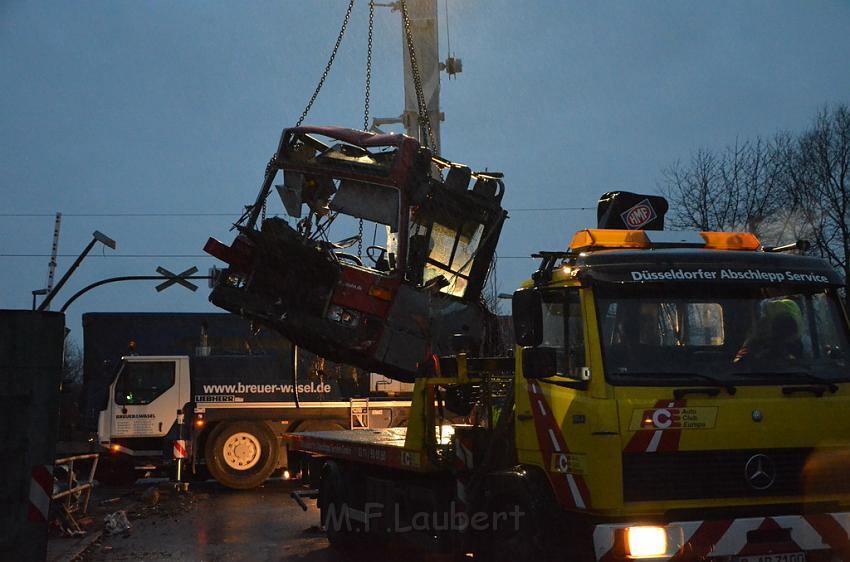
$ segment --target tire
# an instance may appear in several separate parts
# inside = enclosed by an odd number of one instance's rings
[[[545,547],[540,528],[536,525],[534,514],[528,502],[523,498],[512,495],[505,495],[494,498],[491,502],[488,509],[490,516],[489,521],[493,523],[495,514],[510,514],[514,512],[524,514],[518,517],[514,517],[501,528],[492,528],[482,536],[484,540],[480,550],[485,560],[496,562],[511,562],[517,560],[533,560],[540,562],[551,560],[551,554]]]
[[[300,471],[302,481],[309,482],[312,488],[318,489],[321,477],[321,471],[324,461],[312,461],[310,456],[296,451],[287,451],[288,465],[287,467],[293,475]],[[292,433],[296,433],[320,431],[337,431],[346,429],[342,424],[335,420],[322,420],[324,419],[312,420],[307,419],[300,422],[292,428],[290,428]]]
[[[320,511],[320,520],[330,544],[334,549],[342,551],[356,550],[364,538],[364,534],[357,524],[345,516],[348,505],[342,473],[338,464],[333,461],[327,461],[322,469],[319,503]]]
[[[260,485],[271,475],[275,468],[280,446],[277,439],[264,424],[245,421],[223,422],[218,425],[206,441],[205,460],[210,473],[220,483],[230,488],[243,490],[254,488]]]

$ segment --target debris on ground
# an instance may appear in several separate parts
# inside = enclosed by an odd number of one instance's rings
[[[160,494],[158,489],[154,485],[144,490],[141,495],[141,499],[145,505],[151,507],[155,506],[159,503],[160,499]]]
[[[130,514],[131,519],[141,519],[153,516],[162,517],[173,517],[192,510],[199,499],[203,499],[203,495],[197,497],[191,493],[178,493],[174,488],[165,486],[153,486],[144,490],[140,495],[141,502]]]
[[[104,517],[105,530],[107,534],[112,535],[123,533],[129,533],[131,526],[126,513],[124,510],[119,510]]]

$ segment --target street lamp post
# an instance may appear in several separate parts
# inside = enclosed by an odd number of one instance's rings
[[[116,242],[104,234],[98,231],[94,231],[92,240],[88,244],[69,269],[58,282],[54,288],[49,292],[37,309],[38,311],[42,311],[46,310],[50,303],[58,292],[72,275],[97,242],[100,242],[106,246],[114,250],[116,247]],[[36,292],[34,290],[33,295],[34,300]]]

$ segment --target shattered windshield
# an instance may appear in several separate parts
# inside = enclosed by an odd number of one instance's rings
[[[848,336],[836,294],[832,289],[799,287],[789,288],[778,287],[726,286],[695,285],[684,288],[658,287],[625,284],[617,286],[600,285],[596,294],[606,375],[612,384],[646,385],[691,384],[702,386],[709,377],[731,384],[768,384],[813,383],[822,379],[829,382],[850,380]]]
[[[459,297],[464,297],[475,256],[480,245],[484,226],[478,222],[468,221],[462,224],[460,228],[452,228],[437,222],[429,224],[413,223],[411,239],[416,241],[417,237],[427,244],[427,248],[422,248],[426,253],[422,281],[424,285],[436,284],[440,292]],[[415,251],[415,243],[411,243],[411,250]]]

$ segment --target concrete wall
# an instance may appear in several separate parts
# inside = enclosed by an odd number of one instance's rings
[[[47,510],[52,489],[52,471],[58,424],[58,416],[64,337],[64,314],[52,312],[35,312],[20,310],[0,310],[0,441],[3,449],[0,455],[0,560],[45,560],[47,538]]]

